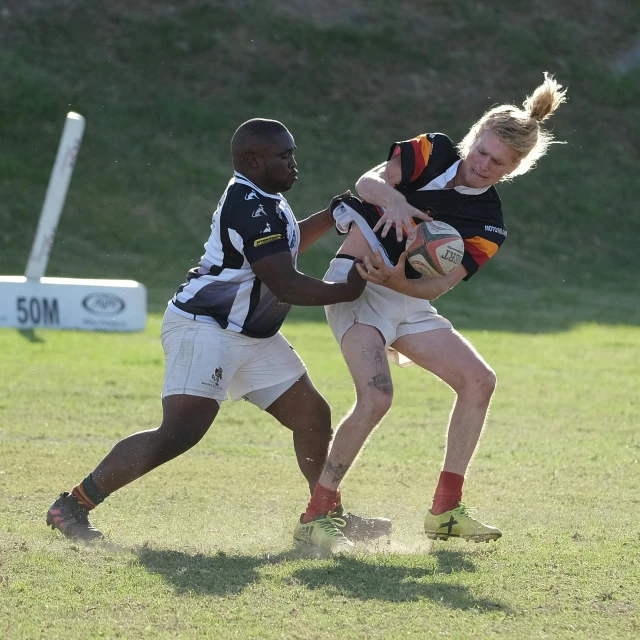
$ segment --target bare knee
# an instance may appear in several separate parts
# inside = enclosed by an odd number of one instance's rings
[[[310,413],[311,417],[308,422],[304,425],[304,430],[318,439],[326,440],[328,445],[332,437],[333,433],[331,425],[331,408],[327,401],[321,395],[314,404]]]
[[[320,396],[316,402],[313,409],[314,421],[315,422],[321,425],[328,425],[329,430],[331,426],[331,409],[329,404],[324,397]]]
[[[457,391],[459,395],[464,395],[476,398],[482,402],[489,402],[497,386],[497,378],[495,372],[487,365],[478,367],[474,367],[465,373],[461,386]]]
[[[171,395],[163,398],[163,422],[157,429],[148,432],[150,449],[160,463],[165,462],[182,454],[197,444],[204,436],[217,415],[219,408],[219,403],[215,400],[208,398],[186,395]]]
[[[391,407],[393,399],[393,388],[390,387],[383,392],[379,391],[372,393],[358,394],[358,396],[354,412],[361,416],[364,420],[371,423],[372,427],[379,423],[389,411]]]
[[[182,424],[176,424],[165,420],[157,429],[148,432],[152,443],[152,450],[159,461],[164,462],[172,459],[186,452],[198,443],[205,435],[210,425],[196,423],[192,424],[186,422]]]
[[[331,410],[329,405],[321,394],[313,389],[313,393],[306,392],[300,397],[290,397],[284,402],[282,398],[265,410],[283,425],[293,432],[294,441],[297,445],[310,446],[323,449],[326,454],[333,435],[331,423]]]
[[[478,378],[477,383],[476,383],[481,394],[491,398],[491,397],[495,391],[497,384],[497,377],[495,372],[490,367],[486,367]]]

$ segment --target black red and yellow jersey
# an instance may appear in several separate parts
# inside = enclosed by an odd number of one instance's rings
[[[462,263],[468,274],[465,279],[469,278],[495,254],[506,238],[507,233],[502,214],[500,198],[495,187],[476,189],[461,187],[445,189],[445,185],[455,176],[460,158],[450,138],[442,133],[421,134],[412,140],[393,143],[388,159],[400,155],[402,178],[396,189],[401,192],[412,206],[429,214],[434,219],[450,224],[459,232],[464,242],[465,250]],[[361,201],[356,198],[350,198],[348,204],[363,217],[372,229],[383,213],[383,208]],[[405,248],[406,237],[399,243],[392,231],[383,239],[378,231],[376,236],[393,264],[397,264],[397,260]],[[407,263],[407,277],[416,278],[421,276]],[[416,224],[421,220],[413,219]]]

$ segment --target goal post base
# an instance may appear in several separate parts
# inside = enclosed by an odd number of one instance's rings
[[[146,322],[147,294],[145,286],[132,280],[118,280],[55,278],[46,277],[29,279],[24,276],[0,276],[0,326],[21,329],[45,328],[96,331],[131,332],[144,330]]]

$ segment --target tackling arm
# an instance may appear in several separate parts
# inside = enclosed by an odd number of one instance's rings
[[[334,221],[330,207],[315,214],[299,222],[300,234],[299,254],[303,252],[307,249],[323,235],[332,229],[334,225]]]
[[[332,213],[332,209],[334,202],[351,196],[351,190],[333,198],[327,209],[312,215],[299,223],[300,231],[300,240],[299,253],[301,253],[310,247],[315,241],[334,227],[334,221]]]
[[[305,275],[296,270],[289,252],[284,251],[267,256],[253,263],[251,267],[256,276],[260,279],[279,300],[289,304],[303,306],[321,306],[356,300],[360,296],[366,284],[353,266],[347,277],[347,282],[341,283],[325,282]]]
[[[402,294],[421,299],[434,300],[451,289],[467,275],[467,271],[464,266],[460,265],[450,275],[439,277],[422,277],[418,279],[406,279],[405,274],[405,265],[407,253],[402,253],[396,267],[387,267],[378,250],[374,259],[365,256],[363,264],[355,265],[361,276],[369,282],[387,287]]]

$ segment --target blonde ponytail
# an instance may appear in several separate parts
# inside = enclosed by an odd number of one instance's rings
[[[504,177],[504,181],[525,173],[534,168],[538,160],[545,155],[550,144],[556,142],[552,134],[540,127],[540,123],[548,119],[562,103],[566,102],[566,92],[553,76],[545,72],[543,83],[536,88],[532,95],[527,97],[523,104],[524,110],[512,105],[500,105],[486,112],[471,128],[465,137],[457,146],[460,156],[465,159],[483,130],[489,130],[496,134],[502,141],[513,149],[520,164],[514,171]]]
[[[558,106],[566,101],[566,90],[562,91],[561,86],[552,76],[544,72],[544,83],[537,87],[532,95],[527,97],[523,104],[524,108],[531,118],[540,123],[543,122],[554,113]]]

